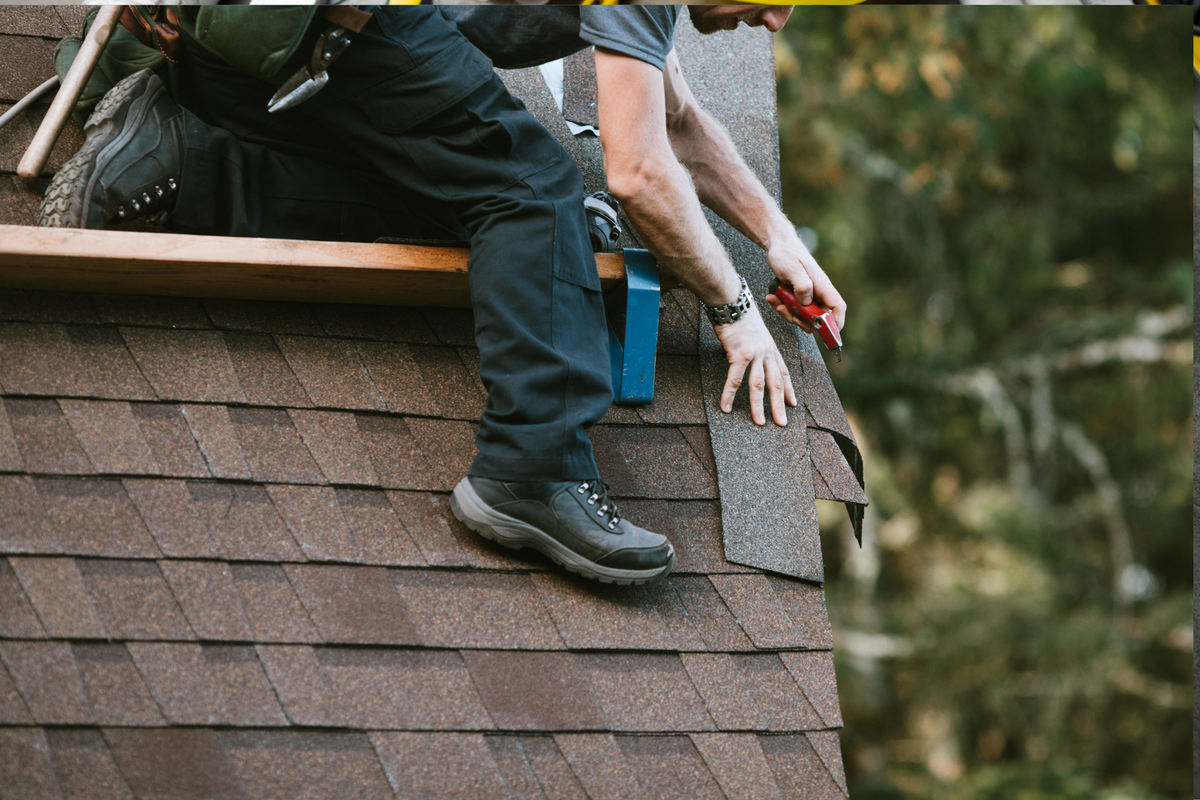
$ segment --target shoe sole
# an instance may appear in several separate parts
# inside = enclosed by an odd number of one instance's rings
[[[622,585],[641,585],[662,579],[672,571],[675,556],[672,548],[669,560],[665,566],[649,570],[626,570],[601,566],[573,551],[535,526],[496,511],[484,503],[467,480],[463,479],[451,494],[450,507],[455,516],[469,528],[485,538],[514,550],[530,547],[541,552],[569,571],[601,582]]]
[[[86,227],[88,206],[98,177],[98,166],[113,149],[122,146],[135,134],[165,86],[147,92],[145,85],[154,75],[148,69],[121,80],[103,97],[85,124],[85,141],[80,150],[57,171],[43,199],[39,212],[38,226],[80,228]],[[140,92],[141,96],[128,101]]]

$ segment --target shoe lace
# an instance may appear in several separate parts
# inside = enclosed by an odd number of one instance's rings
[[[609,499],[608,494],[611,488],[606,481],[598,480],[582,480],[576,490],[578,494],[583,495],[588,494],[586,502],[590,507],[599,504],[595,514],[605,521],[605,525],[610,531],[615,531],[621,520],[622,516],[615,503]]]

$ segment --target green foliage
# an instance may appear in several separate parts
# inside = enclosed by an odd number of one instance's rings
[[[1183,796],[1190,784],[1191,580],[1187,557],[1191,479],[1190,196],[1187,8],[803,7],[776,39],[785,211],[820,237],[816,255],[849,302],[844,363],[830,369],[866,452],[869,511],[865,549],[851,548],[838,522],[825,522],[829,604],[837,639],[847,769],[855,798],[1154,798]]]

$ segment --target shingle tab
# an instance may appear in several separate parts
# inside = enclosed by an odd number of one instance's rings
[[[724,799],[724,795],[692,741],[686,736],[617,736],[616,741],[628,765],[638,776],[643,790],[641,797],[662,800],[674,800],[678,797]]]
[[[251,474],[227,408],[223,406],[183,405],[182,411],[206,461],[212,475],[219,478],[245,479],[250,478]]]
[[[42,638],[46,635],[28,595],[22,587],[16,574],[10,564],[10,559],[0,558],[0,638]]]
[[[636,778],[636,769],[626,762],[622,751],[610,733],[589,734],[559,734],[554,737],[555,742],[591,800],[635,800],[648,795]],[[675,797],[686,796],[681,793]]]
[[[783,800],[756,736],[752,734],[697,733],[690,736],[725,795],[731,800]]]
[[[721,653],[684,653],[680,656],[693,683],[701,695],[709,712],[720,730],[753,730],[765,728],[748,685],[729,654]]]
[[[670,585],[679,596],[692,623],[709,649],[713,651],[737,651],[754,649],[750,640],[743,631],[706,576],[678,576],[670,579]]]
[[[202,647],[202,653],[212,680],[217,685],[223,696],[226,725],[258,727],[281,726],[288,724],[270,683],[253,647],[249,646],[207,645]]]
[[[0,656],[30,712],[38,724],[90,724],[92,720],[90,708],[82,687],[79,674],[69,645],[62,642],[32,642],[0,641]]]
[[[699,358],[694,355],[685,356],[660,354],[657,358],[655,368],[655,389],[653,403],[636,408],[640,417],[645,423],[677,425],[707,425],[701,393]]]
[[[820,716],[826,727],[841,727],[843,723],[837,692],[836,678],[832,652],[825,651],[781,653],[780,657]]]
[[[106,638],[106,631],[74,559],[66,558],[10,558],[9,561],[49,635],[56,638]]]
[[[510,735],[489,735],[484,735],[484,739],[503,778],[511,800],[541,800],[563,796],[549,791],[544,792],[539,780],[526,756],[519,737]],[[583,790],[576,784],[580,797]]]
[[[336,495],[339,506],[352,535],[360,546],[364,563],[401,566],[423,566],[427,563],[400,520],[386,494],[382,491],[338,489]]]
[[[242,605],[258,642],[313,642],[321,640],[282,568],[275,565],[236,565],[230,565],[234,580],[242,598]]]
[[[228,564],[208,561],[160,561],[159,565],[192,629],[201,640],[228,641],[252,641],[253,636]]]
[[[132,411],[158,465],[160,475],[205,478],[209,477],[209,470],[179,406],[174,404],[148,403],[134,403]]]
[[[469,422],[416,418],[408,418],[406,422],[415,439],[440,478],[434,487],[449,492],[467,473],[476,454],[475,439],[475,430]]]
[[[384,568],[323,565],[296,566],[290,565],[284,568],[325,641],[358,644],[414,644],[419,642],[419,633],[409,618],[404,605]]]
[[[336,692],[327,677],[313,649],[304,645],[258,645],[256,649],[260,659],[288,717],[294,725],[313,726],[344,726],[350,722],[346,708],[340,703]]]
[[[719,501],[668,501],[666,505],[671,522],[672,542],[687,552],[687,570],[682,570],[677,563],[676,572],[691,571],[701,573],[753,572],[753,569],[729,562],[725,559],[722,538],[722,521]]]
[[[0,9],[0,33],[59,38],[75,32],[67,29],[52,7],[34,7],[10,6]]]
[[[269,333],[309,335],[319,335],[323,332],[311,306],[305,303],[226,299],[210,299],[202,300],[209,317],[218,328]]]
[[[335,491],[329,487],[275,485],[267,487],[268,493],[305,557],[311,561],[363,562],[363,555],[359,544],[351,535],[336,499]]]
[[[836,731],[817,731],[813,732],[806,732],[805,736],[822,761],[837,785],[848,798],[848,786],[841,752],[839,736]]]
[[[822,361],[802,352],[800,358],[803,370],[804,392],[804,404],[814,418],[817,427],[840,433],[853,440],[853,435],[827,369]]]
[[[389,787],[378,758],[366,735],[356,733],[273,731],[226,731],[219,734],[227,756],[245,798],[353,798],[357,800],[393,800],[394,796]]]
[[[388,492],[387,495],[404,526],[428,563],[433,566],[465,566],[469,563],[450,527],[440,507],[430,495],[422,492]]]
[[[531,575],[534,584],[568,647],[575,649],[635,649],[668,650],[675,649],[675,643],[656,610],[652,595],[643,587],[616,587],[574,579],[558,573]]]
[[[89,296],[102,322],[138,326],[150,326],[160,328],[188,328],[207,329],[213,327],[199,300],[193,298],[139,295],[93,294]]]
[[[70,554],[136,558],[156,558],[161,555],[119,480],[92,480],[41,478],[34,481],[43,505],[56,528],[64,549]]]
[[[97,470],[102,473],[133,474],[153,474],[158,472],[158,466],[142,433],[128,403],[63,399],[58,402],[73,432]]]
[[[768,576],[768,580],[791,620],[794,628],[802,637],[804,649],[828,650],[833,648],[833,638],[823,590],[820,585],[778,576]]]
[[[809,445],[813,463],[833,495],[831,499],[863,505],[867,504],[868,500],[844,455],[830,434],[816,429],[809,429]]]
[[[189,483],[188,489],[208,526],[210,535],[223,557],[229,560],[304,561],[304,556],[280,516],[265,488],[258,485],[239,485],[235,486],[200,483]]]
[[[750,694],[756,702],[761,720],[768,730],[779,731],[812,730],[824,727],[823,723],[776,653],[761,654],[735,654],[731,656],[746,683]]]
[[[0,786],[19,788],[21,800],[63,800],[61,790],[50,760],[49,751],[44,732],[40,728],[0,730],[0,750],[6,757],[0,760]]]
[[[54,553],[62,552],[62,543],[47,514],[33,480],[25,476],[0,476],[0,549],[9,553],[29,552]]]
[[[440,483],[437,472],[429,463],[415,440],[404,419],[364,415],[357,415],[357,424],[381,487],[404,489],[435,489]]]
[[[485,409],[484,396],[462,362],[454,348],[413,346],[410,350],[417,364],[425,386],[434,402],[437,415],[462,420],[478,419]]]
[[[523,736],[518,739],[523,752],[536,775],[546,797],[555,800],[566,798],[573,800],[590,800],[582,786],[556,744],[553,738],[544,736]]]
[[[709,578],[732,613],[757,648],[764,649],[795,648],[804,646],[804,637],[786,613],[766,576],[759,574],[743,575],[713,575]]]
[[[717,498],[717,484],[678,430],[671,428],[616,427],[611,429],[612,439],[638,482],[640,495],[649,497],[687,499]]]
[[[19,471],[23,470],[23,464],[9,417],[2,400],[0,400],[0,470],[7,471]]]
[[[111,752],[128,785],[139,800],[241,800],[243,796],[240,792],[216,733],[206,729],[124,729],[117,728],[103,731]]]
[[[77,360],[90,379],[96,396],[111,399],[136,400],[153,400],[155,395],[114,326],[102,325],[69,325],[66,330]]]
[[[697,731],[712,730],[714,725],[677,654],[615,654],[577,654],[575,658],[591,684],[593,694],[614,731]]]
[[[75,357],[71,343],[64,326],[55,324],[0,323],[0,384],[7,394],[19,394],[85,396],[94,394],[94,387]]]
[[[87,800],[103,798],[110,800],[133,800],[133,796],[119,772],[100,731],[93,729],[53,729],[45,732],[56,774],[65,800]]]
[[[318,407],[347,409],[384,410],[386,407],[363,365],[353,342],[335,339],[276,335],[275,340],[307,394]]]
[[[430,572],[423,570],[398,570],[392,572],[392,579],[422,643],[431,647],[497,648],[543,650],[564,648],[563,643],[528,576],[475,573]]]
[[[24,400],[9,398],[4,403],[18,448],[26,470],[37,473],[78,474],[82,475],[93,474],[95,470],[69,425],[58,404],[52,400]]]
[[[373,382],[391,412],[399,414],[416,414],[431,415],[435,413],[435,406],[424,381],[423,376],[408,345],[379,342],[358,342],[358,350]]]
[[[173,330],[121,327],[119,331],[143,374],[148,379],[159,398],[192,402],[245,402],[246,398],[239,384],[221,334],[213,331]]]
[[[834,780],[803,733],[777,736],[759,736],[759,743],[776,779],[777,784],[786,796],[801,796],[815,800],[843,800],[846,796]]]
[[[419,309],[384,306],[331,304],[320,304],[313,307],[315,313],[326,333],[332,336],[377,340],[383,342],[405,342],[427,344],[437,342],[436,337]]]
[[[34,720],[6,669],[0,667],[0,725],[33,725]]]
[[[218,725],[225,721],[226,713],[222,692],[211,674],[199,644],[133,642],[126,644],[137,667],[168,722],[173,725]]]
[[[290,410],[289,415],[299,434],[329,483],[338,484],[377,485],[378,481],[353,414],[345,412]]]
[[[254,479],[260,481],[319,484],[324,483],[324,477],[304,446],[286,411],[271,409],[230,408],[229,415]]]
[[[207,525],[197,509],[191,493],[183,480],[127,479],[122,482],[127,493],[163,554],[172,558],[206,558],[219,556],[219,552],[209,535]]]
[[[71,646],[82,684],[98,724],[109,726],[158,726],[166,724],[162,714],[125,646],[121,644],[77,644]]]
[[[616,427],[604,424],[594,426],[587,430],[587,434],[593,446],[594,455],[601,477],[610,484],[612,493],[618,497],[645,496],[640,483],[627,463],[614,434]],[[620,408],[614,405],[613,409]]]
[[[259,334],[224,332],[223,338],[239,381],[249,403],[256,405],[298,407],[311,407],[312,403],[271,336]]]
[[[111,637],[126,640],[189,640],[195,637],[156,564],[148,561],[80,560],[79,564],[80,572],[91,591],[93,601]]]
[[[399,797],[440,797],[467,800],[502,800],[510,795],[482,734],[455,733],[430,734],[377,732],[369,735],[394,790]]]
[[[529,730],[542,731],[603,729],[607,724],[589,690],[588,679],[579,671],[571,654],[562,652],[502,651],[464,650],[462,656],[496,727],[503,730]]]

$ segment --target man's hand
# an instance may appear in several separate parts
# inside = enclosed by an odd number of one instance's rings
[[[720,401],[721,410],[727,414],[731,411],[735,394],[748,373],[751,411],[753,420],[759,426],[767,424],[763,408],[764,389],[769,390],[772,416],[777,425],[783,426],[787,424],[785,405],[797,406],[798,402],[788,369],[756,306],[752,305],[748,313],[736,322],[718,326],[714,330],[725,351],[730,363],[727,380]]]
[[[846,304],[823,270],[809,251],[797,236],[793,235],[772,246],[768,251],[768,261],[775,275],[781,282],[792,286],[798,302],[803,306],[815,302],[824,309],[831,311],[840,331],[844,329]],[[789,322],[810,333],[816,332],[808,321],[794,316],[777,296],[769,293],[765,300]]]

